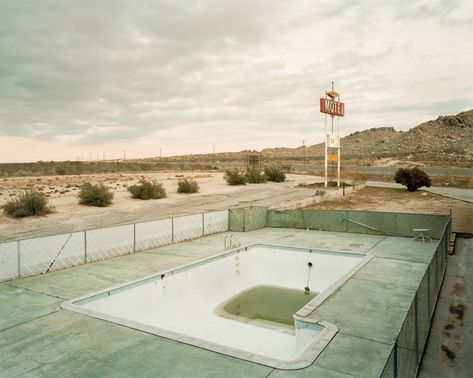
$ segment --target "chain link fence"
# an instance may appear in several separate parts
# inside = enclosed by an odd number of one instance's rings
[[[8,280],[52,271],[86,263],[98,261],[122,255],[146,250],[170,244],[193,239],[212,234],[228,231],[228,210],[215,212],[204,213],[145,222],[115,226],[104,228],[80,231],[50,236],[30,238],[4,242],[0,242],[0,282]]]

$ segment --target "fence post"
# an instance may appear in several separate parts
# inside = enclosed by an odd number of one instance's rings
[[[175,241],[174,234],[174,217],[171,217],[171,224],[172,240],[172,244],[174,244],[174,239]]]
[[[21,276],[21,267],[20,250],[20,240],[17,240],[17,260],[18,278],[22,277]]]
[[[136,252],[136,223],[133,223],[133,252]]]
[[[397,353],[398,339],[396,339],[394,346],[393,367],[393,377],[396,378],[397,378],[398,374],[398,355]]]
[[[87,262],[87,231],[85,228],[84,233],[84,264],[88,263]]]
[[[414,310],[415,320],[414,324],[415,330],[414,329],[415,335],[415,344],[416,352],[415,350],[416,356],[416,366],[417,364],[416,372],[417,370],[420,362],[420,358],[418,354],[419,353],[418,328],[418,305],[417,292],[414,297]]]
[[[205,213],[202,213],[202,236],[206,235],[205,234]]]
[[[431,309],[431,305],[430,288],[431,287],[430,280],[430,272],[431,262],[428,266],[427,271],[427,284],[428,290],[427,288],[428,294],[427,298],[428,310],[428,318],[430,324],[431,318],[431,313],[432,313]]]

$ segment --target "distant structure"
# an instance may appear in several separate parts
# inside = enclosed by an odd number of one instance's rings
[[[305,166],[308,162],[307,161],[306,155],[307,157],[306,149],[305,140],[300,141],[302,142],[303,152],[303,163]]]
[[[328,184],[328,161],[337,161],[337,186],[340,186],[340,166],[341,162],[340,145],[340,117],[343,117],[345,113],[345,105],[340,100],[340,94],[334,90],[334,83],[333,81],[331,91],[325,91],[325,98],[320,98],[320,112],[325,114],[325,188]],[[327,113],[331,118],[331,132],[327,134]],[[334,118],[337,117],[337,132],[334,134]]]
[[[261,170],[263,165],[263,161],[262,154],[256,153],[247,153],[245,156],[245,165],[247,169],[250,169],[255,168]]]

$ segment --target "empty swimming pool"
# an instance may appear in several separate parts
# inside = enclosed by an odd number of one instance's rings
[[[64,308],[199,347],[266,365],[283,369],[301,368],[310,365],[338,331],[327,318],[322,321],[311,320],[309,316],[315,307],[325,299],[371,258],[361,254],[332,252],[258,244],[240,248],[176,269],[112,288],[64,303]]]

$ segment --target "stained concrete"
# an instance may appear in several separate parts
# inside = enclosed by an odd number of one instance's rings
[[[473,378],[473,269],[473,239],[467,239],[460,237],[457,241],[454,255],[447,257],[447,269],[437,305],[425,354],[421,367],[419,378],[437,377],[446,378]],[[462,312],[454,311],[463,308]]]
[[[435,251],[436,243],[419,243],[406,238],[288,229],[263,229],[245,233],[224,233],[91,264],[0,284],[0,319],[5,319],[0,328],[0,376],[97,377],[161,376],[170,377],[329,377],[378,377],[388,360],[395,339],[407,314],[411,302],[424,274],[424,268]],[[72,298],[192,262],[223,251],[224,236],[234,234],[241,244],[263,243],[358,253],[373,253],[375,257],[309,316],[333,322],[340,331],[314,363],[306,369],[294,371],[282,371],[208,351],[96,319],[57,309],[63,298]]]

